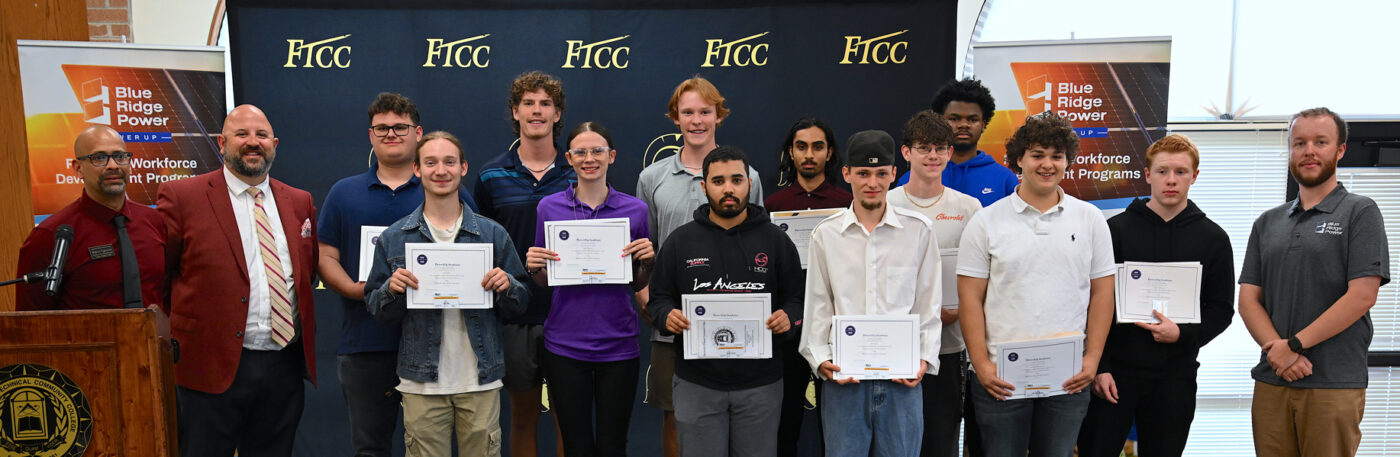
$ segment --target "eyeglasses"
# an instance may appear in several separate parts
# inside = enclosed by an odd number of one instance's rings
[[[939,156],[948,155],[949,149],[945,147],[943,148],[936,148],[926,144],[911,147],[912,150],[921,155],[927,155],[931,153],[937,152]]]
[[[132,153],[124,151],[117,151],[109,154],[102,152],[98,152],[76,157],[77,160],[87,160],[91,165],[99,167],[107,165],[109,158],[115,161],[117,165],[127,165],[133,156]]]
[[[600,146],[589,149],[583,148],[576,148],[568,150],[567,152],[576,159],[581,159],[589,157],[600,158],[612,151],[611,147],[603,146]]]
[[[377,125],[371,126],[371,131],[378,137],[386,137],[391,130],[396,136],[406,136],[415,125],[407,124],[397,124],[392,126],[382,125]]]

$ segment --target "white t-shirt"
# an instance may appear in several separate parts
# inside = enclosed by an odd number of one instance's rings
[[[437,382],[421,382],[409,380],[401,377],[397,390],[404,393],[423,395],[448,395],[497,389],[503,386],[503,382],[499,380],[480,386],[477,365],[478,358],[474,351],[462,315],[462,310],[456,309],[443,310],[443,327],[441,344],[439,345],[438,378]],[[454,243],[463,220],[461,214],[448,230],[441,230],[427,223],[435,243]]]
[[[1091,279],[1113,275],[1115,271],[1110,231],[1101,210],[1094,206],[1060,191],[1060,203],[1043,214],[1014,193],[976,213],[965,229],[960,243],[957,275],[988,279],[984,308],[988,356],[996,361],[999,343],[1045,338],[1061,333],[1086,330]]]
[[[922,214],[931,221],[939,249],[957,249],[960,245],[960,239],[965,228],[975,213],[982,209],[980,201],[975,198],[945,186],[943,193],[938,197],[923,199],[908,195],[903,186],[889,191],[887,199],[889,204]],[[940,355],[958,353],[966,348],[959,323],[943,326]],[[956,287],[956,282],[945,282],[941,286],[945,288]]]

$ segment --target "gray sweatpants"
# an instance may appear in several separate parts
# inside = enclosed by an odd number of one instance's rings
[[[673,401],[679,436],[680,453],[682,457],[771,457],[777,453],[777,437],[783,389],[781,380],[755,388],[733,391],[714,390],[674,377]]]

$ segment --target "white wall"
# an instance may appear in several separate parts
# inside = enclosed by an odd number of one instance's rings
[[[206,45],[217,0],[130,0],[133,42],[144,44],[196,45]]]

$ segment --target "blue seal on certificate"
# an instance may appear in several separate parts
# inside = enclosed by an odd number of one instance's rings
[[[426,264],[428,260],[426,255],[424,254],[419,254],[416,259],[418,263],[418,264],[422,265],[426,265]]]
[[[570,236],[569,232],[566,230],[562,230],[559,232],[559,236],[560,240],[568,240]]]
[[[1134,279],[1140,279],[1142,275],[1141,271],[1137,269],[1133,269],[1135,270],[1131,271],[1130,276]]]
[[[704,315],[706,311],[704,306],[696,306],[695,311],[696,315],[700,316]]]
[[[1013,352],[1008,354],[1008,360],[1012,362],[1013,362],[1017,361],[1019,357],[1017,353]]]
[[[845,328],[845,332],[847,336],[852,336],[854,335],[856,331],[854,327],[855,326],[849,325]]]

